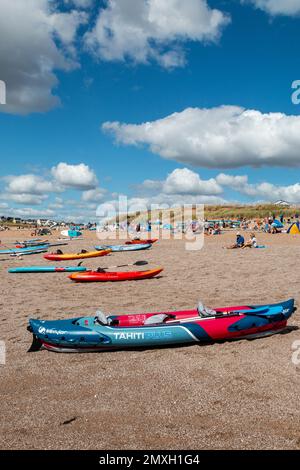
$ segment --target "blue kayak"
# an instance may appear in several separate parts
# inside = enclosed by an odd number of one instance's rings
[[[112,252],[132,251],[145,250],[151,248],[152,244],[135,244],[131,245],[109,245],[95,246],[95,250],[111,249]]]
[[[80,272],[87,271],[87,268],[82,266],[81,266],[60,267],[44,265],[46,266],[28,266],[12,268],[8,269],[9,274],[10,273],[35,273],[64,272]]]
[[[101,313],[93,317],[80,317],[63,320],[57,320],[51,321],[34,319],[30,319],[28,329],[33,335],[33,341],[30,351],[36,351],[42,347],[46,349],[58,352],[92,352],[118,349],[154,347],[199,343],[247,338],[251,339],[276,333],[281,331],[286,327],[287,321],[294,311],[294,299],[289,300],[278,304],[236,308],[228,306],[229,310],[215,311],[214,315],[205,318],[196,313],[188,318],[180,319],[180,312],[174,312],[158,314],[148,315],[132,315],[126,316],[130,323],[125,326],[121,315],[117,317],[106,317]],[[143,323],[138,323],[139,317],[148,317]]]
[[[49,244],[44,244],[46,245],[41,245],[36,247],[32,247],[16,248],[1,250],[0,251],[0,255],[5,254],[25,254],[28,252],[38,252],[47,251],[49,247]]]

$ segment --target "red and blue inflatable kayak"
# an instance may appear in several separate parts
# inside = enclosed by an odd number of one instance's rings
[[[113,315],[106,318],[103,314],[92,317],[81,317],[53,321],[30,319],[28,329],[33,335],[33,341],[30,351],[38,350],[42,347],[57,352],[90,352],[131,348],[149,348],[172,345],[184,345],[246,338],[250,339],[280,332],[286,327],[288,319],[294,311],[294,298],[278,304],[257,306],[249,305],[220,308],[216,309],[214,316],[202,318],[196,310],[176,312],[150,313],[138,315]]]

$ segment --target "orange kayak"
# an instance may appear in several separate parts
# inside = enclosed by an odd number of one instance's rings
[[[74,254],[70,253],[60,254],[52,253],[44,255],[44,258],[51,261],[56,261],[73,260],[77,260],[96,257],[104,256],[110,253],[111,253],[111,249],[107,249],[103,250],[81,253]]]
[[[164,269],[161,267],[155,269],[143,271],[121,272],[103,272],[91,271],[83,273],[74,273],[69,276],[70,279],[77,282],[97,282],[118,281],[135,280],[148,279],[153,277],[159,274]]]

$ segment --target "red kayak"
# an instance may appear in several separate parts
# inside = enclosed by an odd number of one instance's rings
[[[152,244],[158,241],[158,239],[149,239],[145,240],[133,239],[135,240],[126,241],[125,243],[126,245],[139,244]]]
[[[69,278],[74,281],[79,282],[95,282],[118,281],[123,281],[136,280],[149,279],[157,275],[164,269],[160,267],[155,269],[142,271],[122,272],[103,272],[91,271],[84,273],[75,273],[70,275]]]

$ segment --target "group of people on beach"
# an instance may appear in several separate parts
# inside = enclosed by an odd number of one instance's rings
[[[250,233],[250,237],[245,243],[245,240],[243,236],[242,236],[240,232],[237,232],[236,237],[236,242],[233,244],[225,248],[230,249],[243,248],[241,249],[248,248],[255,248],[258,246],[256,237],[254,233]]]

